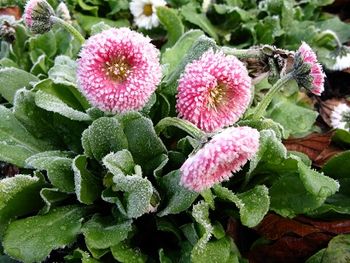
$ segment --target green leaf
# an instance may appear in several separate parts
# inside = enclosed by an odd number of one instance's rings
[[[124,132],[127,138],[128,143],[128,147],[126,147],[131,153],[136,164],[141,165],[144,170],[145,174],[151,174],[158,167],[158,163],[151,163],[152,159],[156,158],[161,155],[167,152],[166,148],[163,143],[157,135],[154,129],[152,121],[138,113],[127,113],[121,116],[120,120],[122,123],[124,128]]]
[[[47,170],[47,176],[51,183],[61,191],[66,192],[74,192],[74,174],[72,168],[71,169],[72,163],[71,154],[67,152],[53,151],[46,152],[42,152],[38,154],[32,156],[26,160],[27,166],[32,167],[36,169],[43,170]]]
[[[284,129],[282,125],[276,122],[271,119],[265,118],[264,118],[260,120],[243,120],[238,122],[239,126],[248,126],[256,129],[259,131],[267,130],[271,130],[275,133],[275,137],[279,140],[286,137],[284,134]]]
[[[170,48],[167,48],[162,55],[161,60],[162,64],[167,64],[167,71],[170,73],[174,71],[174,70],[181,61],[182,59],[193,44],[199,37],[203,35],[203,32],[199,30],[189,30],[179,38],[177,42]]]
[[[42,188],[40,191],[40,195],[42,199],[45,203],[45,205],[41,211],[39,211],[43,214],[45,214],[48,212],[49,212],[52,207],[53,206],[59,204],[64,200],[68,198],[69,196],[67,193],[61,192],[56,188]]]
[[[259,185],[252,189],[246,192],[238,194],[237,195],[228,189],[218,185],[213,187],[215,194],[221,199],[227,200],[234,203],[239,209],[240,217],[242,224],[248,227],[254,227],[261,222],[261,221],[267,213],[269,209],[270,201],[268,190],[266,186]]]
[[[160,187],[165,195],[162,203],[165,203],[166,205],[158,214],[158,216],[163,216],[171,214],[177,214],[189,208],[198,196],[198,193],[190,191],[180,185],[180,174],[179,169],[175,171],[171,172],[164,176],[159,178]]]
[[[163,87],[161,91],[169,95],[175,95],[177,91],[176,89],[178,79],[183,72],[187,64],[191,62],[200,58],[207,50],[211,49],[216,50],[217,48],[215,41],[205,36],[199,36],[195,41],[185,54],[186,54],[182,59],[180,63],[178,63],[176,67],[170,74],[166,75],[162,82]],[[178,46],[181,47],[183,46]]]
[[[2,236],[4,231],[11,219],[12,219],[18,216],[23,216],[37,210],[41,207],[42,203],[40,199],[39,191],[44,185],[44,181],[42,177],[36,176],[33,177],[28,175],[17,175],[14,177],[7,178],[0,180],[0,236]]]
[[[200,250],[193,249],[191,256],[191,262],[196,263],[206,263],[210,258],[210,262],[235,263],[239,263],[239,253],[233,242],[230,237],[227,236],[223,238],[218,240],[208,242],[204,248]]]
[[[111,28],[111,26],[107,25],[104,21],[100,22],[92,26],[91,31],[91,35],[94,35],[100,33],[105,30],[107,30]]]
[[[125,242],[121,242],[116,245],[110,248],[113,256],[118,262],[125,263],[141,263],[146,262],[147,258],[147,256],[140,251],[140,250],[132,248]]]
[[[341,21],[338,16],[335,16],[329,19],[317,22],[317,26],[318,26],[320,30],[328,30],[330,29],[335,32],[342,43],[343,43],[347,42],[350,38],[350,25]]]
[[[281,142],[276,136],[276,134],[273,130],[267,129],[269,130],[264,130],[260,131],[259,148],[258,152],[251,160],[249,165],[249,169],[246,175],[246,184],[250,181],[253,175],[255,169],[260,165],[264,165],[264,163],[268,163],[279,164],[287,157],[287,150]]]
[[[50,69],[48,73],[48,77],[56,84],[71,85],[75,86],[76,84],[76,62],[69,57],[68,56],[60,55],[55,58],[55,62],[54,66]]]
[[[326,249],[325,248],[320,250],[319,251],[305,261],[305,263],[322,263],[322,261],[323,255]]]
[[[14,258],[26,262],[41,262],[49,255],[52,250],[64,247],[74,242],[77,235],[79,234],[81,226],[81,221],[85,213],[83,208],[76,206],[67,206],[53,209],[47,214],[30,217],[12,222],[7,229],[3,240],[3,244],[5,253]]]
[[[87,121],[91,120],[89,115],[83,112],[76,110],[72,108],[66,104],[61,100],[53,95],[50,94],[40,90],[36,92],[35,97],[35,102],[37,106],[48,111],[57,113],[72,120],[81,121]]]
[[[22,124],[17,120],[12,112],[8,109],[1,105],[0,106],[0,160],[12,163],[18,166],[23,167],[27,158],[35,154],[47,150],[49,150],[53,147],[46,142],[38,139],[28,132]]]
[[[203,201],[199,201],[196,205],[193,206],[192,215],[198,224],[199,223],[202,228],[202,234],[198,241],[195,245],[193,249],[192,254],[195,253],[195,255],[198,251],[199,253],[204,249],[212,235],[213,230],[213,226],[211,224],[209,217],[209,205]]]
[[[75,16],[79,24],[83,29],[85,31],[89,33],[92,27],[92,26],[100,22],[103,22],[108,25],[112,27],[129,27],[130,25],[129,21],[125,19],[115,20],[111,20],[106,18],[96,17],[84,15],[80,13],[75,13]]]
[[[184,32],[184,27],[180,18],[179,17],[177,10],[163,6],[158,6],[156,12],[161,24],[167,29],[168,34],[167,36],[168,40],[166,44],[163,48],[169,47],[173,46],[176,42],[182,35]]]
[[[307,191],[320,198],[326,198],[336,193],[339,189],[339,183],[333,179],[320,173],[305,165],[303,162],[299,161],[298,163],[298,167],[300,178],[302,181]]]
[[[29,39],[29,44],[31,52],[30,53],[31,59],[34,63],[37,60],[40,55],[44,54],[48,57],[52,57],[56,54],[57,50],[57,47],[55,35],[52,30],[48,32],[43,34],[38,34],[34,36]]]
[[[331,262],[344,263],[349,262],[350,256],[350,235],[348,234],[342,234],[344,235],[339,235],[335,237],[329,242],[328,246],[325,250],[322,257],[322,262]]]
[[[323,172],[327,175],[333,178],[349,178],[350,176],[350,165],[349,161],[350,155],[350,151],[346,151],[341,153],[334,156],[326,162],[322,169]]]
[[[332,141],[333,141],[338,144],[348,146],[350,145],[350,132],[342,129],[336,129],[334,135],[332,137]]]
[[[79,155],[73,159],[72,167],[74,172],[75,191],[78,201],[85,204],[91,204],[100,196],[102,189],[102,180],[94,176],[87,168],[87,157],[83,155]]]
[[[98,215],[94,215],[89,221],[84,224],[82,228],[82,232],[85,238],[85,242],[91,247],[98,249],[103,249],[111,247],[116,245],[128,237],[128,233],[132,230],[132,221],[130,220],[118,223],[110,217],[102,217]]]
[[[111,153],[104,157],[102,161],[105,166],[113,173],[113,191],[118,192],[122,192],[122,200],[116,198],[115,200],[118,208],[123,214],[129,218],[137,218],[148,212],[152,209],[151,203],[151,199],[153,194],[153,187],[151,183],[147,178],[143,178],[141,174],[141,169],[137,164],[135,167],[135,175],[129,175],[125,174],[122,167],[126,167],[125,162],[129,166],[128,162],[132,161],[132,156],[127,150],[123,150],[116,153]]]
[[[116,152],[123,149],[128,148],[128,142],[127,137],[123,130],[123,126],[118,120],[114,118],[103,117],[96,120],[83,132],[82,137],[82,142],[84,150],[85,155],[100,160],[106,155],[111,152]],[[137,136],[142,137],[141,133]]]
[[[188,21],[193,24],[197,25],[199,27],[205,32],[217,41],[218,41],[218,36],[216,32],[215,27],[211,24],[210,20],[206,17],[204,13],[198,12],[197,11],[198,6],[195,2],[191,2],[186,5],[182,6],[181,11],[182,16]]]
[[[272,107],[269,111],[268,116],[275,121],[279,123],[284,127],[285,131],[287,137],[291,135],[302,135],[310,131],[318,115],[316,111],[306,108],[302,106],[298,105],[296,100],[292,98],[287,98],[282,96],[278,96],[278,98],[274,99],[274,103]]]
[[[12,68],[6,68],[0,69],[0,92],[1,96],[5,98],[8,102],[13,103],[14,98],[16,91],[24,87],[28,87],[30,86],[30,82],[35,82],[39,80],[37,77],[23,70],[10,67]]]

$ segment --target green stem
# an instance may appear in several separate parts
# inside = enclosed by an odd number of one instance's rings
[[[155,126],[155,130],[158,136],[165,128],[166,128],[170,126],[174,126],[181,129],[189,134],[194,138],[200,141],[204,141],[207,136],[207,134],[188,121],[179,118],[173,117],[167,117],[158,122],[160,123]]]
[[[55,16],[51,16],[51,20],[53,24],[57,24],[63,27],[70,33],[79,41],[81,45],[83,45],[85,41],[85,39],[78,30],[73,27],[72,25],[61,19]]]
[[[265,112],[268,106],[272,100],[274,95],[289,81],[293,78],[293,76],[292,71],[277,81],[264,97],[263,99],[254,110],[252,114],[253,115],[253,119],[257,119],[256,120],[261,118]]]
[[[236,49],[232,48],[224,47],[220,49],[227,55],[233,55],[240,59],[255,58],[261,59],[262,58],[265,56],[261,49]]]

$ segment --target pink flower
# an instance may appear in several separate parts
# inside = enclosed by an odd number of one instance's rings
[[[303,42],[302,43],[297,52],[301,56],[302,62],[308,64],[310,68],[310,73],[309,73],[312,79],[311,81],[305,81],[305,78],[300,78],[299,81],[297,80],[298,84],[308,89],[313,93],[316,95],[321,95],[324,89],[324,80],[325,74],[323,73],[322,66],[318,63],[316,55],[309,45],[307,43]]]
[[[147,102],[154,91],[161,78],[161,67],[159,61],[159,51],[150,43],[150,39],[141,34],[126,28],[112,28],[104,31],[89,38],[83,46],[78,63],[77,77],[80,89],[94,106],[104,111],[113,112],[123,112],[133,110],[140,110]]]
[[[222,52],[214,53],[211,49],[203,54],[201,58],[187,65],[184,72],[179,81],[178,89],[177,102],[176,106],[179,116],[191,122],[201,129],[207,132],[212,132],[236,122],[243,114],[247,108],[251,97],[251,80],[245,67],[235,56],[225,56]]]
[[[181,184],[189,189],[199,192],[231,177],[233,173],[239,171],[243,165],[255,155],[259,147],[259,132],[255,129],[248,127],[231,127],[225,129],[216,135],[197,152],[186,160],[180,169],[181,177]]]
[[[30,28],[32,32],[41,34],[49,31],[52,27],[52,22],[50,19],[53,14],[54,16],[54,11],[50,5],[46,0],[29,0],[26,4],[25,6],[24,15],[23,14],[24,21],[28,28]]]

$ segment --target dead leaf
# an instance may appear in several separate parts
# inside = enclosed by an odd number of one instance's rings
[[[16,19],[17,20],[21,19],[22,15],[21,10],[20,8],[16,6],[11,6],[13,7],[8,7],[0,8],[0,15],[7,15],[14,16]]]

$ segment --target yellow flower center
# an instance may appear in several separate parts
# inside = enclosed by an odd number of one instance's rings
[[[143,14],[147,16],[151,16],[153,12],[152,9],[152,4],[146,4],[143,8]]]
[[[105,69],[107,76],[113,80],[118,82],[120,83],[126,80],[126,79],[130,72],[131,67],[124,57],[120,58],[117,58],[110,61],[105,64]]]
[[[218,85],[209,91],[209,94],[207,106],[210,108],[215,110],[215,111],[221,106],[225,104],[229,101],[230,96],[230,91],[226,85],[224,84],[220,84]]]

